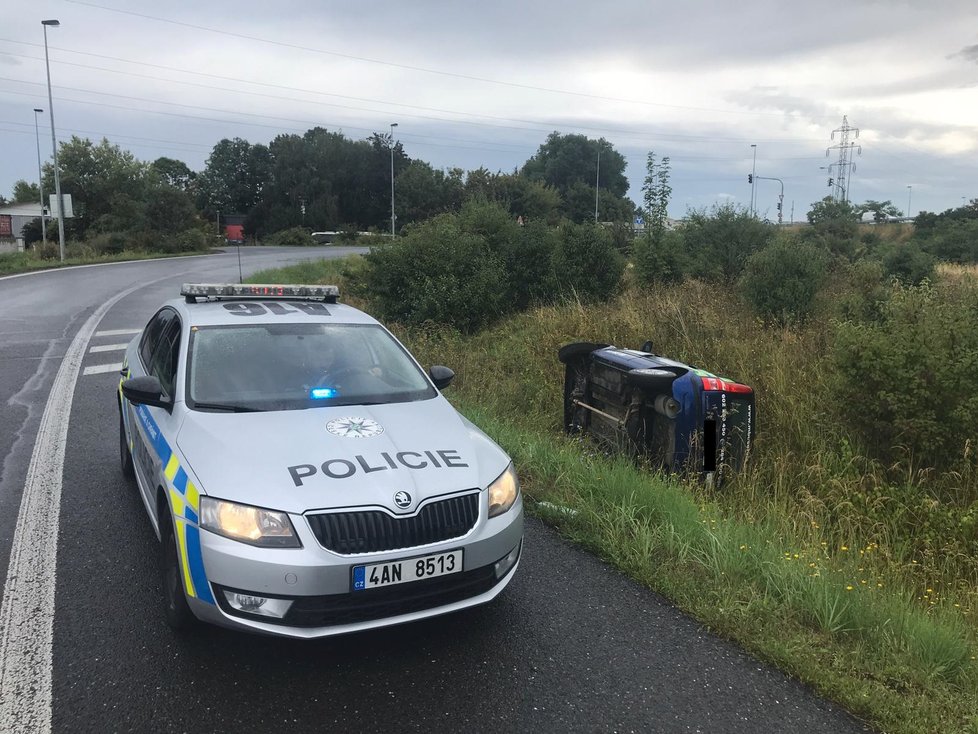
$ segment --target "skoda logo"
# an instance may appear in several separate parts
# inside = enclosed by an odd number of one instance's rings
[[[393,499],[396,506],[401,509],[405,509],[411,506],[412,499],[411,495],[405,491],[399,491],[394,494]]]
[[[359,438],[366,438],[378,436],[384,432],[384,428],[374,420],[368,418],[356,417],[346,417],[329,421],[326,426],[326,430],[332,434],[342,437]]]

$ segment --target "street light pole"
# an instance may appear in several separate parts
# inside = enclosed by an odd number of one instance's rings
[[[757,147],[755,143],[750,145],[753,150],[752,176],[751,177],[752,182],[751,195],[751,206],[750,204],[752,218],[755,215],[755,205],[756,173],[756,151]]]
[[[909,218],[912,216],[911,211],[912,189],[912,185],[907,185],[908,193],[908,198],[907,217]]]
[[[60,22],[55,19],[41,21],[44,35],[45,57],[51,128],[57,209],[60,259],[63,263],[65,259],[64,210],[63,196],[61,191],[57,145],[53,105],[47,36],[47,26],[55,27],[60,26]]]
[[[596,172],[595,195],[595,222],[597,225],[599,213],[598,209],[599,201],[599,187],[600,165],[600,147],[598,147],[597,156]]]
[[[395,192],[394,169],[394,128],[398,126],[398,123],[390,123],[390,131],[391,177],[391,232],[392,240],[395,236]]]
[[[41,210],[42,242],[45,247],[47,243],[46,236],[46,227],[44,213],[44,200],[43,179],[39,137],[38,114],[45,110],[38,108],[33,108],[34,113],[37,151],[39,175],[39,187]]]

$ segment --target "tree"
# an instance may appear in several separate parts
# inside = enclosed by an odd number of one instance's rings
[[[169,185],[187,192],[196,175],[183,161],[161,156],[150,164],[151,171],[157,175],[161,181]]]
[[[148,166],[126,151],[104,139],[97,145],[90,140],[74,136],[69,140],[60,144],[59,155],[61,191],[72,196],[74,218],[65,221],[70,236],[83,237],[105,217],[116,218],[114,199],[118,196],[124,196],[134,201],[142,201],[145,193]],[[44,166],[44,191],[55,191],[53,166],[49,163]]]
[[[440,213],[456,210],[461,204],[463,189],[460,170],[456,170],[446,175],[443,171],[434,169],[424,161],[414,160],[396,177],[396,208],[398,220],[401,226],[427,219]]]
[[[556,131],[551,133],[535,154],[523,165],[522,174],[532,181],[538,181],[557,189],[563,200],[563,214],[577,222],[592,221],[594,217],[595,181],[597,177],[600,190],[611,193],[615,200],[623,200],[628,189],[628,181],[624,174],[626,161],[606,139],[593,140],[581,135],[574,134],[562,135]],[[613,212],[616,217],[633,210],[634,206],[629,204],[613,206]],[[600,176],[597,168],[600,155]]]
[[[214,147],[206,163],[205,170],[199,175],[196,190],[198,207],[209,212],[219,211],[223,213],[247,213],[259,202],[263,188],[269,179],[270,159],[268,147],[260,144],[253,145],[240,138],[220,140]]]
[[[714,206],[710,212],[694,211],[689,213],[681,230],[693,274],[704,278],[731,281],[740,276],[750,256],[765,246],[777,232],[773,225],[760,221],[743,208],[730,204]]]
[[[12,202],[17,203],[36,203],[40,201],[40,189],[36,183],[30,183],[24,180],[19,180],[14,183]]]
[[[868,200],[855,209],[860,218],[867,212],[871,212],[875,223],[879,224],[887,221],[888,217],[898,217],[902,216],[902,212],[894,206],[890,200],[882,201]]]
[[[807,214],[808,221],[814,225],[822,222],[839,220],[857,222],[861,216],[861,212],[850,203],[836,200],[829,196],[811,204],[812,208]]]
[[[654,242],[660,241],[666,228],[668,206],[671,196],[672,190],[669,184],[670,168],[670,157],[664,157],[657,163],[654,151],[649,151],[647,158],[647,174],[644,181],[643,190],[645,229],[647,237]]]

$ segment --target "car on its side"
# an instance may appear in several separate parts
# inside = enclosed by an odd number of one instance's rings
[[[565,345],[558,351],[558,359],[566,366],[563,396],[565,429],[568,433],[589,435],[605,447],[623,450],[668,471],[698,475],[709,484],[718,486],[734,473],[743,469],[749,457],[755,432],[756,409],[753,389],[746,385],[653,353],[651,343],[646,343],[641,350],[624,349],[605,344],[578,342]]]
[[[441,393],[455,374],[444,366],[424,370],[387,328],[363,312],[339,302],[335,286],[185,284],[181,296],[163,305],[127,349],[118,395],[122,473],[133,479],[160,541],[166,620],[179,630],[201,620],[241,630],[303,638],[319,637],[406,622],[486,603],[498,595],[514,576],[523,546],[523,508],[516,471],[505,452],[451,406]]]

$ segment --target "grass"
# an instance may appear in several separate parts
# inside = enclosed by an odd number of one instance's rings
[[[502,444],[518,463],[530,509],[643,584],[662,593],[716,631],[799,678],[888,732],[978,731],[978,674],[976,668],[978,556],[940,523],[974,495],[974,475],[940,476],[914,465],[884,466],[866,457],[835,417],[827,359],[832,302],[842,297],[832,286],[824,293],[819,315],[804,327],[765,329],[733,295],[702,283],[690,283],[629,293],[613,302],[587,306],[572,302],[533,309],[469,337],[435,327],[397,332],[422,362],[448,364],[459,374],[450,394],[460,409]],[[651,338],[656,351],[751,384],[758,394],[759,429],[751,469],[720,492],[644,471],[630,462],[596,454],[591,445],[564,438],[560,430],[562,374],[556,348],[569,341],[590,340],[634,347]],[[338,282],[348,303],[370,308],[356,293],[357,258],[299,265],[254,276],[256,281]]]
[[[117,254],[79,257],[68,257],[63,261],[37,258],[26,252],[8,253],[0,254],[0,276],[60,268],[81,265],[129,261],[203,254],[207,252],[173,253],[135,251],[125,251]]]

